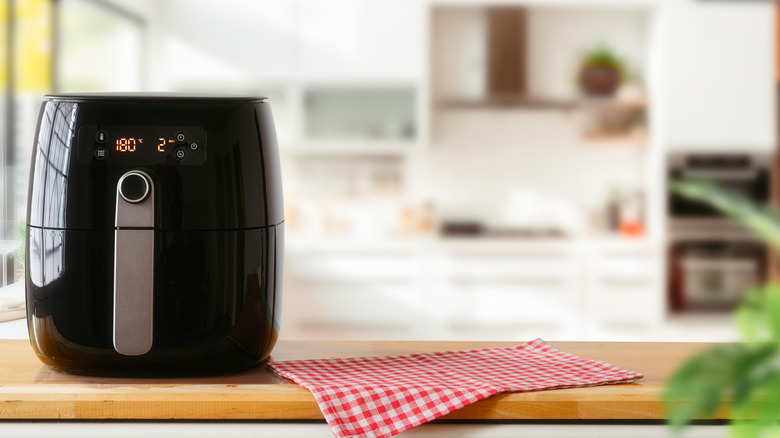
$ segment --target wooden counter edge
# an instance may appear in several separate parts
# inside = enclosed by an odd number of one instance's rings
[[[322,415],[311,393],[300,387],[276,378],[278,383],[255,383],[245,377],[221,380],[183,382],[135,381],[129,380],[115,381],[95,379],[84,382],[66,375],[52,374],[52,381],[41,381],[31,370],[16,380],[0,380],[0,419],[25,420],[218,420],[274,420],[285,421],[322,419]],[[660,396],[666,376],[674,364],[667,364],[668,360],[675,361],[702,343],[687,346],[675,345],[671,349],[675,354],[664,352],[663,366],[645,364],[637,370],[648,372],[638,383],[520,393],[499,394],[468,406],[442,417],[446,420],[613,420],[620,421],[664,419]],[[276,350],[292,357],[326,357],[323,352],[343,357],[363,352],[372,353],[424,350],[430,351],[445,348],[463,348],[466,343],[355,342],[338,341],[312,343],[316,348],[309,348],[305,342],[289,342]],[[651,357],[647,350],[635,350],[643,354],[633,355],[632,348],[660,349],[664,344],[592,343],[550,343],[563,350],[586,357],[617,357],[631,359],[615,365],[631,369],[644,357]],[[28,352],[15,343],[21,359],[28,360]],[[266,375],[271,371],[257,370],[252,376]],[[8,361],[6,366],[17,365]]]
[[[250,391],[233,392],[225,389],[199,392],[173,391],[164,393],[144,391],[127,392],[110,390],[70,393],[64,391],[27,393],[24,388],[0,388],[0,419],[80,419],[84,420],[121,419],[133,420],[146,419],[169,420],[311,420],[322,419],[322,415],[311,393],[305,390],[290,391],[287,385],[277,385],[284,387],[275,393],[271,387],[254,394]],[[461,420],[662,420],[663,413],[655,391],[640,392],[626,396],[594,393],[589,395],[586,387],[577,389],[500,394],[475,403],[447,415],[444,419]]]

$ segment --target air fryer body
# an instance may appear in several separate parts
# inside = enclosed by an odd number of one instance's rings
[[[282,288],[283,214],[278,152],[270,106],[263,98],[205,97],[170,95],[48,95],[42,105],[31,170],[27,230],[27,312],[31,343],[43,363],[73,373],[122,375],[209,374],[230,372],[254,366],[268,357],[278,335]]]

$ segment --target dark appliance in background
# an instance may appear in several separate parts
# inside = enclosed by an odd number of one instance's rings
[[[704,204],[688,200],[670,191],[668,197],[668,301],[670,309],[675,312],[731,310],[741,299],[748,288],[761,283],[767,278],[768,247],[757,237],[737,223]],[[749,153],[679,153],[668,156],[667,179],[705,179],[713,181],[730,191],[762,204],[770,202],[770,182],[771,158],[769,154]]]
[[[82,374],[127,375],[213,374],[231,372],[254,366],[267,358],[277,338],[282,290],[283,206],[277,142],[269,103],[263,97],[225,97],[158,94],[85,94],[46,96],[41,108],[31,167],[28,213],[26,257],[27,268],[26,293],[30,342],[41,361],[57,369]]]

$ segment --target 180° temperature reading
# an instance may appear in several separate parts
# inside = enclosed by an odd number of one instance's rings
[[[123,138],[116,139],[115,146],[116,144],[116,151],[121,152],[135,152],[138,146],[143,144],[143,138]],[[165,146],[171,143],[175,143],[175,139],[168,139],[160,137],[158,138],[157,151],[160,152],[165,152]]]

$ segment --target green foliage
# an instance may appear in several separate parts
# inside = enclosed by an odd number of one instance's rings
[[[615,54],[607,45],[603,43],[588,52],[582,57],[581,64],[583,66],[608,66],[617,69],[621,74],[624,70],[624,61]]]
[[[754,289],[748,292],[742,304],[735,313],[735,322],[743,340],[747,342],[777,342],[780,338],[780,294],[777,290],[780,286],[776,285],[767,285],[764,290]]]
[[[737,438],[780,437],[780,284],[769,284],[749,291],[734,315],[735,323],[744,342],[714,346],[695,355],[678,368],[667,383],[662,399],[666,408],[669,424],[676,430],[682,429],[694,419],[713,417],[719,408],[726,409],[731,420],[730,437]],[[780,218],[770,209],[755,205],[740,196],[727,192],[711,181],[674,181],[670,187],[677,193],[689,199],[706,203],[734,219],[755,233],[780,252]]]
[[[736,405],[743,403],[750,395],[755,385],[755,370],[762,368],[760,365],[777,353],[772,345],[756,344],[728,344],[713,347],[700,352],[678,368],[669,381],[663,395],[663,401],[666,407],[668,421],[673,428],[680,429],[694,419],[714,416],[723,401],[731,401]]]
[[[765,207],[759,206],[740,196],[726,191],[716,184],[705,180],[679,180],[671,183],[671,189],[677,193],[689,199],[698,201],[708,204],[734,219],[765,240],[778,251],[780,251],[780,219],[775,212]]]
[[[21,244],[17,249],[12,252],[12,258],[18,262],[24,262],[25,254],[25,248],[26,226],[24,223],[21,223],[16,226],[16,238],[20,240]]]

